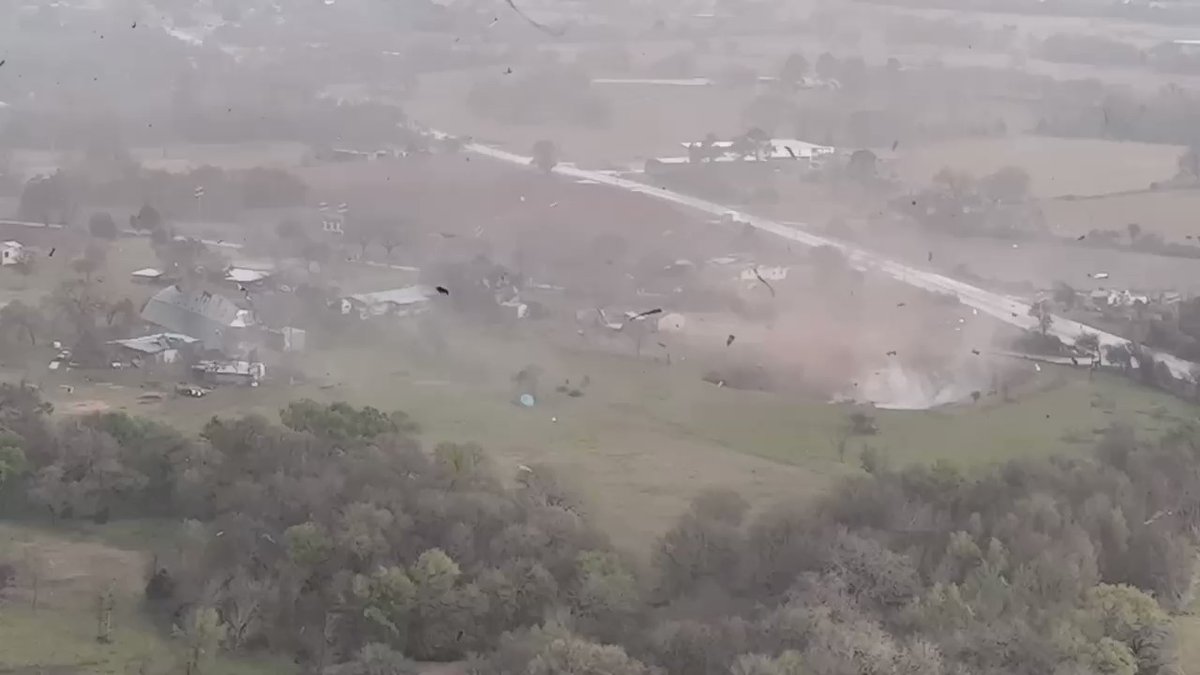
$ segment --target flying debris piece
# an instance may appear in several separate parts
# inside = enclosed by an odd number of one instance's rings
[[[505,74],[512,74],[513,71],[511,67],[507,67],[505,71]]]
[[[972,311],[973,315],[978,315],[978,310],[975,308],[973,308]]]
[[[442,295],[450,295],[450,291],[445,287],[441,286],[437,286],[436,289],[437,292]]]
[[[784,148],[789,155],[790,155],[792,159],[797,159],[797,156],[791,147],[785,144]]]
[[[6,59],[0,59],[0,67],[4,66],[6,63]]]
[[[971,350],[972,354],[973,354],[977,356],[981,355],[981,352],[977,349],[973,349]]]
[[[645,317],[663,313],[663,310],[660,308],[653,309],[636,314],[630,317],[630,321],[636,321],[641,319]]]
[[[1013,245],[1012,243],[1012,248],[1015,249],[1019,248],[1019,245],[1015,243]]]
[[[1105,272],[1099,272],[1095,273],[1089,273],[1087,277],[1098,280],[1104,280],[1109,278],[1109,273]]]
[[[893,350],[886,352],[887,357],[888,356],[897,356],[898,352],[896,350]]]
[[[49,252],[48,257],[52,257],[54,254],[56,250],[57,249],[53,246]],[[0,65],[2,65],[3,61],[0,61]]]
[[[1041,372],[1042,369],[1041,368],[1040,364],[1036,363],[1034,363],[1035,368],[1036,372]]]
[[[894,140],[892,145],[891,150],[894,151],[898,148],[899,142],[898,140]]]
[[[131,26],[131,29],[136,29],[137,25],[137,23],[138,22],[134,21]]]
[[[1086,235],[1080,235],[1077,237],[1077,241],[1083,241],[1086,237]]]
[[[498,17],[494,17],[492,22],[489,23],[488,28],[491,28],[498,23],[499,20]]]
[[[532,26],[554,37],[561,37],[565,31],[561,29],[554,29],[538,22],[528,16],[515,4],[514,0],[505,0],[512,10],[524,19]]]
[[[929,250],[927,258],[927,261],[931,263],[933,260],[933,252]]]
[[[906,305],[906,303],[904,302],[900,302],[895,305],[899,308],[901,307],[905,307]]]
[[[727,337],[726,341],[726,345],[727,347],[731,345],[735,340],[735,335],[731,334]]]
[[[772,297],[775,297],[776,295],[775,289],[762,277],[758,270],[757,266],[753,268],[754,276],[765,286],[767,287],[770,292]]]
[[[556,201],[549,204],[550,209],[551,208],[554,208],[558,206],[560,202]]]

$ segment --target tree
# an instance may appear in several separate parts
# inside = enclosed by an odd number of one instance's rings
[[[1194,145],[1190,145],[1181,155],[1178,161],[1179,176],[1184,179],[1193,180],[1200,179],[1200,146]]]
[[[112,641],[112,628],[115,603],[114,584],[110,582],[98,595],[97,602],[97,641],[106,645]]]
[[[416,664],[407,658],[400,652],[394,650],[385,644],[371,643],[364,646],[358,653],[353,660],[327,668],[323,671],[322,675],[419,675],[422,671]]]
[[[528,664],[526,671],[527,675],[652,675],[652,671],[639,661],[628,656],[624,649],[618,646],[598,644],[574,635],[569,635],[562,638],[552,640],[536,654]]]
[[[1073,309],[1077,301],[1078,294],[1076,290],[1068,284],[1060,281],[1054,284],[1052,296],[1055,303],[1069,310]]]
[[[847,167],[848,174],[854,179],[860,182],[866,183],[874,180],[877,176],[877,156],[871,150],[865,149],[860,149],[851,154]]]
[[[183,646],[184,675],[200,675],[209,662],[215,657],[228,630],[216,610],[210,607],[201,606],[196,608],[190,613],[182,626],[175,626],[174,633]]]
[[[799,651],[789,650],[774,658],[758,654],[748,654],[740,656],[734,664],[730,675],[809,675],[804,665],[803,659]]]
[[[1039,331],[1043,336],[1047,335],[1050,328],[1053,322],[1053,316],[1045,300],[1041,300],[1032,304],[1028,312],[1028,316],[1035,318],[1037,321]]]
[[[142,232],[151,233],[164,230],[164,221],[158,210],[148,204],[144,204],[136,215],[130,217],[130,225],[132,229]]]
[[[29,466],[23,448],[23,439],[15,434],[0,431],[0,488],[14,480],[21,477],[27,473]]]
[[[536,142],[533,147],[531,164],[544,172],[550,173],[558,163],[558,149],[556,145],[553,141],[543,139]]]
[[[780,80],[785,83],[794,85],[802,82],[807,74],[809,66],[807,61],[801,53],[792,52],[786,59],[780,70]]]
[[[818,56],[815,66],[815,72],[820,79],[826,81],[834,80],[836,78],[839,66],[837,59],[830,52],[824,52]]]
[[[1024,201],[1028,196],[1031,178],[1026,171],[1018,167],[1006,166],[980,179],[979,184],[979,190],[987,198],[996,203],[1018,203]]]
[[[1109,363],[1119,367],[1126,372],[1132,367],[1133,353],[1127,344],[1122,343],[1118,344],[1105,345],[1103,348],[1104,359]]]
[[[72,268],[83,277],[86,282],[90,284],[94,279],[96,274],[104,269],[107,263],[107,255],[104,249],[93,243],[87,246],[82,255],[71,262]]]
[[[1100,346],[1099,335],[1095,333],[1083,332],[1076,339],[1074,344],[1077,349],[1085,353],[1099,355],[1100,351]]]
[[[118,230],[115,222],[111,215],[106,212],[96,212],[90,217],[88,226],[90,234],[95,237],[105,239],[115,239],[118,235]]]
[[[18,208],[18,217],[23,220],[49,224],[54,223],[64,224],[70,221],[74,209],[76,194],[80,188],[67,174],[60,170],[49,176],[36,177],[27,182],[22,192]]]
[[[302,225],[299,221],[292,219],[284,219],[277,224],[275,231],[276,235],[281,239],[285,241],[301,241],[305,239],[306,235],[305,231]]]
[[[6,338],[10,337],[10,331],[15,333],[17,338],[25,337],[31,346],[37,346],[37,337],[44,329],[46,322],[44,317],[38,308],[26,304],[19,300],[14,300],[0,308],[0,334]]]

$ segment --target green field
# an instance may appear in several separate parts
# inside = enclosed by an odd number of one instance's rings
[[[178,672],[179,644],[170,637],[169,627],[157,625],[141,611],[141,593],[147,554],[107,543],[111,536],[118,541],[140,540],[143,547],[150,531],[127,525],[75,530],[49,530],[5,524],[0,526],[0,558],[12,560],[18,569],[16,583],[0,594],[0,672],[27,675],[50,673],[54,675],[152,673]],[[204,670],[213,675],[272,675],[290,673],[295,670],[281,661],[218,658]],[[99,593],[111,583],[116,601],[111,642],[105,645],[97,640],[97,605]],[[38,569],[36,608],[32,590],[34,569]]]

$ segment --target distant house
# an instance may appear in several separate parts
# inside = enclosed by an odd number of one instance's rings
[[[836,148],[812,143],[796,139],[780,138],[771,138],[763,143],[759,153],[743,152],[744,144],[733,141],[715,141],[710,144],[700,141],[685,142],[680,144],[689,154],[694,153],[696,149],[703,149],[706,161],[717,162],[768,161],[803,161],[815,163],[836,153]],[[655,158],[661,164],[684,164],[693,160],[689,156]]]
[[[184,291],[176,284],[161,290],[148,300],[141,314],[142,319],[170,331],[197,339],[206,350],[234,351],[249,338],[248,329],[255,324],[251,311],[241,308],[230,299],[205,291]]]
[[[391,315],[405,316],[427,311],[430,298],[436,294],[436,290],[429,286],[415,285],[402,288],[350,295],[341,299],[341,313],[346,315],[356,312],[363,320],[374,316]]]
[[[24,246],[19,242],[10,240],[0,243],[0,265],[10,265],[24,261],[26,254]]]

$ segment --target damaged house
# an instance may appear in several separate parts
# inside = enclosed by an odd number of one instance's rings
[[[344,315],[355,313],[362,319],[386,315],[406,316],[420,313],[429,310],[429,299],[437,294],[434,288],[420,285],[346,296],[340,300],[340,312]]]
[[[176,284],[163,289],[149,299],[142,311],[141,318],[170,332],[194,338],[200,342],[204,349],[233,353],[244,351],[254,340],[251,330],[255,323],[252,311],[242,308],[228,298],[207,291],[195,290],[185,291]]]

